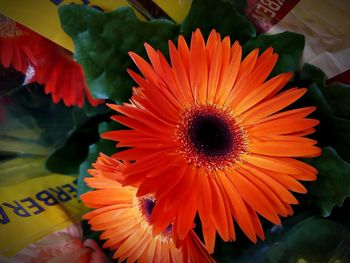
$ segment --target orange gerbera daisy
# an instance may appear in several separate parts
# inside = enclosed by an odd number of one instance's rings
[[[35,64],[36,61],[30,49],[31,41],[30,35],[32,32],[9,18],[0,14],[0,63],[6,68],[12,65],[16,70],[21,72],[25,74],[29,66]]]
[[[162,232],[172,221],[174,230],[179,239],[183,239],[191,229],[197,211],[202,223],[203,235],[209,252],[213,252],[216,230],[224,241],[235,240],[234,221],[251,240],[256,243],[257,236],[263,239],[264,235],[258,214],[275,224],[280,224],[280,216],[292,215],[291,204],[298,204],[297,200],[290,192],[306,193],[306,189],[298,180],[315,180],[317,170],[293,157],[312,157],[320,155],[320,149],[315,146],[316,141],[302,136],[313,133],[317,120],[306,118],[316,107],[309,107],[279,112],[305,94],[306,88],[294,88],[281,92],[282,87],[292,78],[292,72],[282,73],[266,81],[276,63],[278,56],[270,47],[258,57],[259,50],[255,49],[242,60],[242,49],[237,41],[231,46],[229,36],[222,39],[217,32],[212,31],[206,44],[199,30],[192,34],[190,49],[181,35],[178,40],[178,48],[169,40],[171,66],[160,52],[145,44],[151,65],[135,53],[130,52],[131,57],[142,73],[142,77],[129,69],[129,73],[139,86],[135,89],[129,104],[108,106],[124,115],[113,116],[114,120],[131,128],[127,130],[112,131],[102,134],[104,138],[119,141],[118,146],[131,148],[117,153],[112,157],[133,161],[125,170],[126,180],[122,183],[139,187],[137,195],[154,194],[157,200],[150,220],[155,234]]]
[[[175,247],[172,237],[172,225],[170,224],[162,232],[155,236],[152,235],[152,227],[149,222],[156,201],[152,195],[136,197],[136,193],[137,189],[131,186],[123,187],[119,182],[123,177],[124,164],[108,156],[101,154],[94,166],[89,172],[93,177],[84,179],[88,185],[96,190],[84,194],[80,197],[85,204],[85,206],[96,209],[83,216],[89,220],[92,230],[103,231],[100,237],[102,239],[107,239],[103,247],[116,250],[112,258],[119,258],[120,261],[135,262],[172,262],[176,263],[181,262],[215,262],[209,255],[203,244],[191,229],[188,235],[178,244],[180,248]]]

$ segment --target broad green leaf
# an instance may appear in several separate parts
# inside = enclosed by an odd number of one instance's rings
[[[35,120],[31,116],[25,115],[20,118],[15,117],[8,111],[4,110],[5,116],[3,121],[0,127],[0,153],[14,155],[18,154],[35,155],[44,155],[48,154],[49,150],[46,146],[40,144],[39,142],[41,130],[35,123]],[[20,121],[25,117],[26,118],[24,122]]]
[[[243,49],[245,54],[247,54],[255,48],[259,48],[260,54],[269,47],[273,47],[274,51],[279,55],[276,65],[271,74],[273,76],[283,72],[291,71],[296,72],[299,68],[300,59],[303,52],[305,41],[304,36],[296,33],[290,32],[284,32],[279,34],[271,35],[260,35],[253,39],[248,40]]]
[[[306,81],[313,83],[312,82],[322,86],[325,85],[325,75],[323,71],[319,68],[315,66],[308,63],[305,63],[303,66],[300,76],[300,79]]]
[[[9,103],[4,108],[5,116],[3,122],[0,127],[0,152],[4,157],[29,156],[41,156],[48,159],[46,166],[51,172],[66,174],[78,174],[80,163],[84,161],[87,155],[89,145],[98,139],[97,127],[98,121],[98,116],[87,117],[84,110],[76,107],[65,107],[62,103],[54,104],[49,96],[45,95],[41,86],[37,85],[30,85],[14,92],[8,97]]]
[[[314,82],[318,87],[332,110],[332,113],[337,117],[345,118],[350,120],[350,86],[345,84],[338,83],[334,83],[327,86],[325,82],[326,77],[322,70],[314,66],[309,64],[305,64],[302,70],[300,78],[305,81]]]
[[[104,114],[110,111],[110,108],[106,106],[106,103],[103,103],[97,106],[91,106],[90,103],[84,103],[83,108],[83,109],[85,113],[88,117],[92,117],[98,115]]]
[[[46,167],[51,171],[55,173],[68,174],[78,174],[80,165],[87,157],[89,150],[89,145],[96,142],[98,140],[99,136],[97,128],[97,124],[91,122],[87,123],[73,133],[71,137],[66,141],[65,145],[57,150],[51,155],[49,157],[46,163]]]
[[[333,259],[335,256],[342,260],[350,258],[346,255],[337,255],[341,245],[342,246],[346,246],[350,245],[343,242],[348,242],[347,237],[348,234],[346,229],[340,223],[326,219],[311,217],[300,222],[285,232],[273,241],[269,247],[266,254],[269,262],[272,263],[278,263],[287,262],[294,263],[301,259],[305,262],[313,263],[322,262],[328,262]]]
[[[335,263],[335,260],[343,260],[339,262],[348,262],[349,258],[346,251],[350,244],[349,236],[349,230],[341,224],[332,220],[314,217],[309,217],[305,218],[302,214],[282,221],[282,225],[278,226],[273,226],[270,231],[266,231],[266,241],[259,241],[256,245],[251,245],[249,249],[245,249],[242,255],[231,258],[220,262],[253,263]]]
[[[61,24],[66,33],[73,39],[75,47],[75,56],[78,62],[83,66],[88,85],[93,95],[98,98],[111,99],[119,103],[126,101],[130,96],[133,83],[131,79],[126,72],[127,68],[133,67],[132,61],[128,55],[128,51],[133,51],[145,57],[144,43],[147,42],[154,47],[164,52],[167,50],[167,39],[173,39],[178,32],[178,26],[171,22],[166,20],[155,20],[148,22],[143,22],[138,20],[131,8],[121,8],[109,13],[104,13],[91,7],[72,4],[60,7],[59,14],[61,20]]]
[[[234,5],[236,8],[236,9],[240,14],[245,15],[245,12],[244,11],[247,6],[247,0],[230,0]]]
[[[0,153],[4,155],[9,155],[13,156],[18,155],[38,155],[43,156],[47,155],[49,151],[48,147],[40,143],[40,136],[42,131],[35,122],[35,119],[21,111],[21,115],[16,115],[18,111],[13,115],[13,109],[17,107],[11,101],[11,104],[4,107],[2,109],[4,113],[4,119],[0,126]]]
[[[306,160],[308,163],[317,168],[319,172],[317,181],[310,183],[309,190],[309,194],[314,201],[321,209],[323,216],[329,216],[332,210],[336,205],[341,207],[345,199],[350,196],[350,164],[341,158],[335,150],[331,147],[324,148],[320,157]]]
[[[333,113],[331,108],[323,94],[316,84],[312,83],[309,87],[307,93],[303,96],[302,100],[304,100],[306,105],[311,106],[316,106],[317,108],[317,116],[319,120],[319,118],[326,119],[330,119],[333,117]]]
[[[189,39],[192,32],[197,28],[201,29],[204,36],[207,37],[212,29],[214,29],[223,35],[221,37],[230,36],[232,40],[238,40],[242,43],[250,38],[255,36],[256,32],[254,26],[242,15],[237,11],[235,5],[232,1],[218,0],[217,1],[211,0],[194,0],[187,16],[180,26],[180,33],[184,35]]]
[[[45,94],[42,86],[34,84],[31,85],[25,86],[12,94],[10,98],[11,102],[6,107],[7,115],[11,117],[6,118],[7,125],[11,125],[14,123],[19,123],[23,126],[27,127],[27,129],[39,131],[38,143],[51,149],[55,149],[62,146],[75,129],[79,127],[88,120],[83,110],[76,107],[66,107],[61,103],[56,104],[52,102],[51,97]]]
[[[92,163],[96,162],[97,158],[101,152],[109,156],[113,154],[117,151],[115,144],[115,142],[107,140],[100,138],[98,142],[89,146],[89,150],[88,155],[85,161],[80,165],[78,183],[78,196],[90,190],[90,189],[85,183],[83,178],[90,177],[87,170],[92,168]],[[119,129],[122,127],[114,122],[104,122],[99,125],[99,134],[104,133],[102,132]]]

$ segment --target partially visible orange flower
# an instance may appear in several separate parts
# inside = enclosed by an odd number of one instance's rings
[[[129,186],[124,188],[119,182],[123,177],[124,164],[108,156],[101,154],[97,161],[89,172],[94,177],[85,179],[86,183],[95,190],[82,195],[81,198],[85,205],[94,209],[83,217],[89,220],[92,230],[99,231],[103,231],[100,238],[107,240],[102,247],[116,250],[112,258],[118,258],[120,262],[127,260],[127,262],[172,262],[176,263],[181,262],[214,262],[208,253],[200,240],[191,229],[183,241],[179,241],[179,248],[177,248],[172,238],[173,228],[171,223],[161,232],[153,237],[152,232],[152,227],[149,222],[154,206],[157,202],[152,195],[136,197],[136,188]]]
[[[61,99],[66,106],[82,106],[86,97],[91,105],[96,106],[104,101],[92,97],[86,83],[82,67],[73,60],[73,56],[70,52],[12,20],[7,17],[0,15],[0,63],[6,68],[12,65],[16,70],[26,74],[26,83],[36,82],[45,85],[45,94],[51,93],[53,101],[57,104]]]
[[[12,20],[7,17],[0,14],[0,63],[6,68],[12,66],[18,71],[25,73],[30,65],[34,65],[36,62],[31,50],[30,47],[33,42],[31,37],[32,31],[24,27]]]
[[[47,94],[51,93],[52,98],[55,103],[58,103],[61,99],[66,106],[77,106],[82,107],[86,96],[90,104],[94,106],[100,104],[104,100],[95,99],[92,97],[86,83],[82,67],[74,61],[71,53],[63,48],[48,40],[42,37],[41,37],[33,47],[33,53],[37,61],[37,65],[33,67],[34,73],[33,77],[28,80],[30,82],[36,82],[45,85],[45,93]]]
[[[113,116],[114,120],[130,128],[126,130],[111,131],[103,134],[104,138],[118,141],[120,147],[132,147],[114,155],[115,158],[133,162],[125,170],[126,179],[123,184],[139,187],[137,197],[152,193],[157,200],[150,221],[153,226],[154,234],[161,233],[173,221],[173,230],[180,240],[186,237],[191,229],[197,211],[201,220],[204,238],[208,249],[211,253],[214,249],[216,230],[224,241],[235,240],[234,221],[251,241],[257,242],[257,236],[263,239],[264,235],[258,214],[275,224],[280,224],[280,216],[287,216],[293,214],[291,204],[297,204],[298,200],[289,192],[306,193],[306,189],[298,180],[315,180],[318,170],[294,158],[314,157],[320,155],[320,149],[315,146],[316,141],[302,136],[313,133],[317,120],[306,118],[316,107],[309,107],[280,112],[305,94],[306,88],[293,88],[280,92],[292,76],[292,72],[282,73],[266,81],[277,61],[278,55],[274,53],[272,48],[268,48],[259,57],[259,50],[255,49],[242,60],[242,49],[238,41],[231,45],[229,36],[221,40],[220,34],[212,31],[206,43],[199,29],[192,36],[190,49],[181,35],[178,40],[178,48],[169,40],[171,66],[160,51],[155,51],[149,44],[145,46],[151,65],[135,53],[130,52],[131,57],[142,73],[143,77],[129,69],[129,73],[139,86],[135,88],[129,104],[108,106],[124,115]]]

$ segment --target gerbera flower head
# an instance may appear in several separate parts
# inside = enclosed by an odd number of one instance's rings
[[[192,262],[214,262],[200,240],[191,229],[188,235],[182,240],[178,242],[178,249],[172,237],[173,233],[172,223],[170,224],[161,232],[153,237],[152,232],[152,227],[150,224],[150,219],[155,205],[157,201],[152,194],[140,197],[136,196],[137,189],[131,186],[123,187],[119,181],[123,179],[124,164],[111,157],[101,154],[94,166],[94,169],[88,170],[92,177],[85,179],[86,183],[95,190],[84,194],[80,197],[86,206],[95,209],[84,216],[84,218],[89,220],[92,230],[103,231],[100,238],[107,240],[102,247],[109,248],[115,251],[113,258],[117,258],[121,261],[127,260],[127,262]]]
[[[205,43],[201,31],[197,30],[192,35],[191,43],[189,48],[181,35],[178,40],[178,48],[169,40],[170,65],[160,52],[145,44],[150,63],[131,51],[131,57],[141,72],[143,76],[129,70],[130,75],[138,84],[129,103],[122,105],[108,105],[121,114],[113,117],[115,121],[120,122],[131,129],[103,133],[104,138],[118,141],[118,146],[131,148],[113,155],[117,158],[132,161],[125,170],[124,184],[138,187],[138,196],[153,194],[157,200],[150,219],[154,234],[161,233],[172,221],[174,232],[180,240],[186,236],[192,227],[196,213],[201,219],[203,234],[208,250],[213,252],[216,231],[224,241],[235,240],[234,221],[251,240],[256,243],[257,237],[265,238],[258,215],[276,224],[280,224],[280,216],[287,216],[292,214],[291,204],[298,204],[297,200],[290,192],[306,193],[306,188],[297,180],[315,180],[317,171],[312,167],[294,158],[319,156],[321,150],[315,146],[316,141],[302,137],[314,132],[314,126],[318,124],[317,120],[306,118],[316,107],[310,107],[281,111],[305,94],[306,88],[293,88],[280,92],[292,76],[291,72],[283,73],[267,80],[278,59],[272,48],[267,49],[259,55],[259,50],[255,49],[242,60],[242,48],[237,41],[231,45],[229,36],[222,40],[220,35],[213,30]]]
[[[0,14],[0,63],[6,68],[10,66],[10,65],[18,71],[25,73],[30,65],[34,65],[36,61],[30,49],[32,41],[31,35],[32,31],[24,27],[7,17]]]

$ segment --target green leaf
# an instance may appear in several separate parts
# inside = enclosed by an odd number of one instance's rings
[[[333,263],[336,259],[345,261],[342,262],[348,262],[349,258],[346,251],[350,244],[348,229],[338,222],[326,219],[315,217],[308,217],[303,219],[304,216],[298,215],[284,220],[280,226],[273,226],[266,234],[267,236],[265,241],[259,241],[256,245],[252,245],[249,249],[244,250],[243,255],[223,262],[252,263],[294,263],[298,262],[317,263]]]
[[[66,107],[61,103],[56,104],[52,102],[51,97],[45,94],[42,86],[34,84],[33,85],[23,86],[25,87],[14,92],[10,98],[12,102],[6,108],[7,113],[10,117],[6,119],[10,126],[13,121],[21,124],[29,129],[33,129],[40,130],[40,136],[38,139],[38,143],[51,149],[55,149],[61,147],[76,128],[80,127],[87,119],[86,115],[82,109],[75,107]]]
[[[41,130],[36,124],[34,119],[30,116],[26,115],[22,115],[21,118],[16,118],[9,112],[4,109],[5,116],[5,120],[1,123],[0,130],[0,153],[7,155],[38,155],[45,156],[49,151],[48,147],[40,144],[39,142]]]
[[[337,252],[339,248],[347,238],[346,229],[340,224],[334,221],[320,218],[311,217],[300,222],[291,228],[276,239],[273,242],[269,247],[267,254],[268,262],[272,263],[285,262],[296,262],[300,259],[303,259],[307,262],[328,262]]]
[[[230,0],[234,5],[236,9],[240,14],[245,15],[245,12],[244,11],[247,6],[247,0]]]
[[[207,37],[212,29],[214,29],[223,35],[221,37],[230,36],[232,40],[238,40],[242,43],[250,38],[255,36],[256,32],[254,26],[242,15],[237,11],[233,2],[232,1],[218,0],[217,1],[211,0],[194,0],[187,16],[180,26],[180,33],[189,39],[192,32],[197,28],[201,29],[204,36]]]
[[[316,83],[317,85],[324,86],[325,84],[325,75],[323,71],[319,68],[315,66],[308,63],[305,63],[303,66],[300,76],[300,79],[303,80]]]
[[[255,48],[259,48],[261,53],[269,47],[273,47],[274,51],[279,55],[277,63],[271,74],[273,76],[283,72],[291,71],[295,72],[298,70],[301,56],[304,48],[305,40],[303,35],[291,32],[284,32],[279,34],[271,35],[260,35],[254,39],[249,40],[244,46],[244,54],[247,54]]]
[[[107,104],[103,103],[97,106],[91,106],[90,103],[84,103],[83,107],[84,113],[85,111],[86,116],[91,117],[98,115],[105,114],[109,112],[110,112],[110,108],[105,105]]]
[[[90,177],[87,170],[92,168],[92,163],[96,162],[97,158],[101,152],[109,156],[113,154],[117,151],[115,144],[117,143],[107,140],[100,138],[98,142],[89,146],[89,150],[87,158],[80,166],[79,172],[78,185],[78,197],[82,194],[91,190],[84,182],[84,178]],[[98,129],[100,134],[106,131],[121,129],[121,125],[114,122],[104,122],[100,124]]]
[[[350,164],[342,159],[332,147],[323,148],[322,156],[317,158],[309,159],[306,161],[320,171],[319,172],[317,181],[310,183],[309,194],[314,201],[322,211],[323,216],[329,216],[332,210],[336,205],[341,206],[346,198],[350,196]]]
[[[331,108],[332,112],[335,116],[343,118],[350,119],[350,86],[345,84],[338,83],[334,83],[327,86],[325,82],[326,77],[322,70],[314,66],[309,64],[305,64],[303,68],[300,76],[301,80],[310,81],[314,82],[318,87],[322,93],[325,99]]]
[[[331,108],[323,94],[316,84],[312,83],[309,87],[307,92],[302,99],[305,101],[308,106],[312,105],[317,107],[317,114],[319,118],[330,119],[333,117],[333,113]]]
[[[98,129],[96,121],[90,121],[85,124],[74,132],[70,138],[66,142],[64,146],[60,148],[50,155],[46,163],[46,168],[55,173],[68,174],[78,174],[80,165],[87,157],[89,150],[89,145],[98,141],[99,136]]]
[[[154,47],[164,52],[167,50],[167,39],[173,39],[178,32],[178,26],[171,22],[166,20],[156,20],[148,22],[143,22],[138,20],[131,8],[121,8],[109,13],[104,13],[91,7],[72,4],[60,7],[59,14],[64,31],[73,39],[75,47],[75,56],[78,62],[83,66],[88,85],[93,95],[98,98],[111,99],[118,103],[125,102],[130,96],[133,83],[131,79],[126,72],[127,68],[133,67],[132,61],[128,55],[128,51],[133,51],[145,57],[144,42],[147,42]]]

